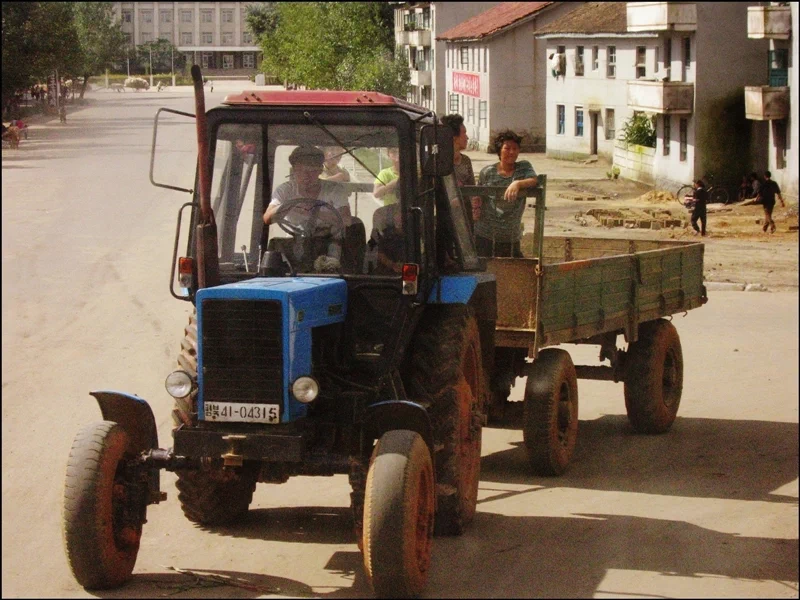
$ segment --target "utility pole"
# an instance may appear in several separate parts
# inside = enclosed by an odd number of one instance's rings
[[[149,65],[150,77],[149,84],[150,82],[150,87],[153,87],[153,79],[152,58],[152,46],[150,43],[149,48]]]
[[[174,67],[174,47],[175,46],[171,45],[171,67],[172,87],[174,88],[176,84],[175,78]]]
[[[126,44],[126,50],[127,70],[127,76],[130,77],[130,68],[129,49],[129,45]]]

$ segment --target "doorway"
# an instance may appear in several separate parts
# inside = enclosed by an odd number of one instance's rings
[[[598,145],[597,137],[598,115],[598,111],[589,111],[590,121],[590,155],[597,155]]]

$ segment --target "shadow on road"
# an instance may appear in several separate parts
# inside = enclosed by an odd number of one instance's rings
[[[798,499],[775,494],[776,489],[798,479],[798,424],[744,420],[678,418],[669,433],[653,436],[636,434],[623,415],[607,415],[595,420],[580,421],[577,445],[570,468],[563,476],[555,478],[539,477],[531,475],[523,443],[515,448],[484,456],[481,462],[481,481],[612,491],[625,491],[658,495],[765,501],[797,504]]]

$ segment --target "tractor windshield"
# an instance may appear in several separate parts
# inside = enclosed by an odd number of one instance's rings
[[[399,275],[406,259],[399,145],[396,128],[388,126],[335,125],[326,127],[346,148],[333,145],[329,133],[312,124],[220,124],[217,129],[211,195],[218,232],[221,277],[256,275],[264,250],[280,251],[293,274],[358,274]]]

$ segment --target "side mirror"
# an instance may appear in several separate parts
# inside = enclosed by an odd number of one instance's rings
[[[454,169],[453,137],[451,128],[442,125],[425,125],[420,132],[420,162],[422,173],[427,176],[445,176],[451,174]]]

